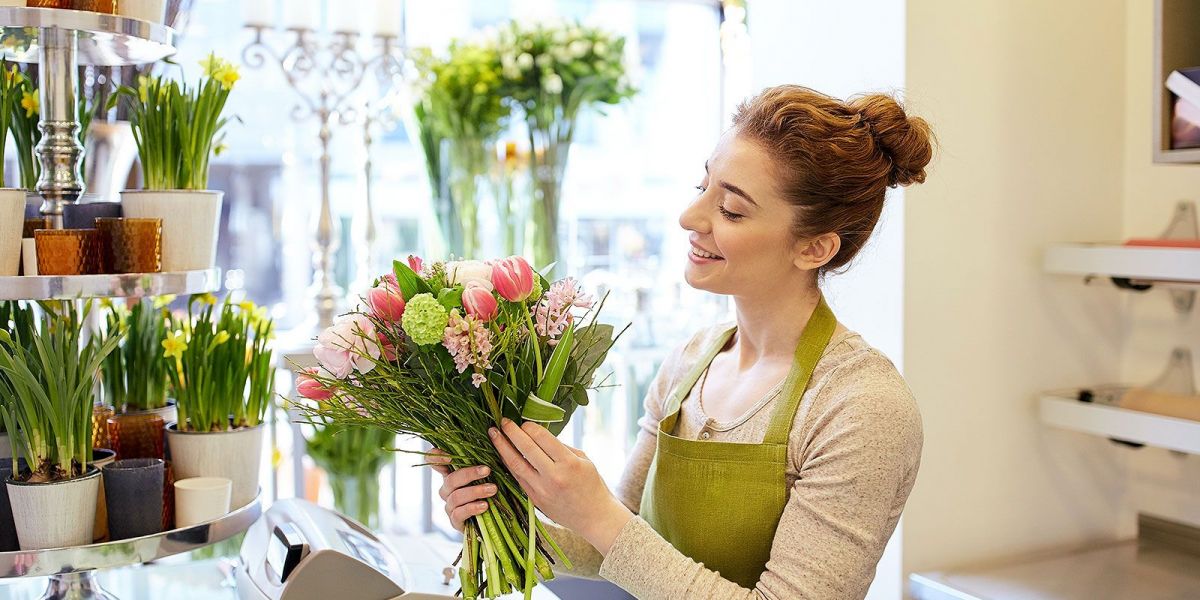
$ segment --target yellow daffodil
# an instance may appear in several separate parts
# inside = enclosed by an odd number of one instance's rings
[[[153,306],[156,310],[161,309],[169,305],[175,301],[176,297],[175,295],[164,295],[153,298]]]
[[[224,60],[216,56],[215,53],[211,53],[205,58],[198,62],[203,69],[206,76],[213,77],[217,71],[221,70],[227,64]]]
[[[217,300],[216,296],[211,293],[205,293],[198,296],[197,300],[207,305],[211,306],[216,304]]]
[[[164,349],[164,356],[167,358],[175,358],[177,361],[181,359],[183,353],[188,347],[182,331],[178,330],[167,335],[169,336],[161,342]]]
[[[21,107],[25,109],[27,118],[31,118],[34,114],[38,114],[40,108],[38,95],[33,92],[25,92],[23,95],[20,103]]]
[[[214,77],[222,86],[226,90],[230,90],[240,78],[240,74],[238,70],[230,64],[229,66],[215,73]]]
[[[213,347],[218,346],[227,342],[230,338],[230,334],[226,331],[220,331],[215,337],[213,343]]]
[[[13,65],[5,74],[6,81],[9,83],[16,81],[19,77],[20,74],[17,66]]]
[[[145,75],[138,75],[138,94],[140,102],[144,104],[149,102],[149,89],[151,82],[149,77]]]
[[[255,310],[256,306],[253,302],[248,300],[245,300],[238,303],[237,306],[242,310],[248,313],[251,313]]]
[[[221,156],[224,152],[228,150],[228,146],[223,143],[219,143],[213,147],[212,151],[214,156]]]
[[[252,315],[252,322],[256,323],[260,323],[268,318],[267,311],[266,307],[258,307],[253,310]]]
[[[282,452],[278,446],[274,446],[272,450],[271,463],[273,469],[278,469],[281,464],[282,464],[283,458]]]

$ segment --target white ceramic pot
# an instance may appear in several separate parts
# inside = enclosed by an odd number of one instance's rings
[[[27,7],[27,0],[0,0],[0,7]]]
[[[179,480],[174,483],[175,493],[175,520],[177,529],[182,529],[217,519],[229,513],[231,505],[231,482],[228,478],[214,477],[200,477]]]
[[[162,271],[169,272],[208,269],[214,267],[223,193],[219,191],[167,190],[163,191],[125,191],[120,193],[124,216],[131,218],[162,218]]]
[[[92,544],[96,509],[101,481],[99,470],[90,466],[86,475],[71,480],[51,483],[6,482],[21,550],[35,550]]]
[[[162,24],[165,20],[166,0],[120,0],[117,6],[118,14],[121,16],[143,20]]]
[[[32,238],[26,238],[21,240],[23,272],[25,276],[38,276],[36,245],[36,240]]]
[[[17,275],[20,264],[22,231],[24,224],[26,193],[24,189],[10,188],[0,188],[0,276],[13,276]]]
[[[253,500],[257,494],[263,446],[264,425],[222,432],[179,432],[174,423],[167,426],[167,440],[176,481],[198,477],[216,477],[229,479],[232,483],[231,508],[235,510],[244,506]]]

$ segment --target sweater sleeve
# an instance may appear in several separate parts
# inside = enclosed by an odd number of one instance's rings
[[[793,484],[773,542],[765,572],[754,589],[746,589],[679,552],[638,516],[621,531],[601,566],[600,575],[642,600],[692,599],[761,600],[784,598],[803,600],[851,600],[864,598],[873,578],[876,565],[892,533],[916,475],[923,437],[915,400],[889,362],[882,360],[857,361],[841,366],[809,408],[806,427],[794,428],[789,443],[789,455],[800,447],[800,476]]]

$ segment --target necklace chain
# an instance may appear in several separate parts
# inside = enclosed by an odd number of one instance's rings
[[[708,375],[711,369],[711,362],[705,369],[702,375],[698,397],[698,402],[701,413],[707,417],[708,414],[704,407],[703,397]],[[754,408],[772,399],[781,393],[786,377],[769,390],[759,401],[755,403]]]

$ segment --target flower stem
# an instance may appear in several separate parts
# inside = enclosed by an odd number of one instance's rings
[[[532,499],[527,498],[527,503],[529,518],[529,528],[525,569],[524,596],[525,600],[531,600],[533,587],[536,581],[535,573],[536,559],[535,561],[537,535],[536,530],[537,520],[536,509]]]
[[[538,335],[534,326],[533,320],[528,310],[525,310],[524,313],[529,330],[531,343],[533,344],[533,348],[536,366],[537,380],[540,384],[543,376],[543,366],[538,343]]]

